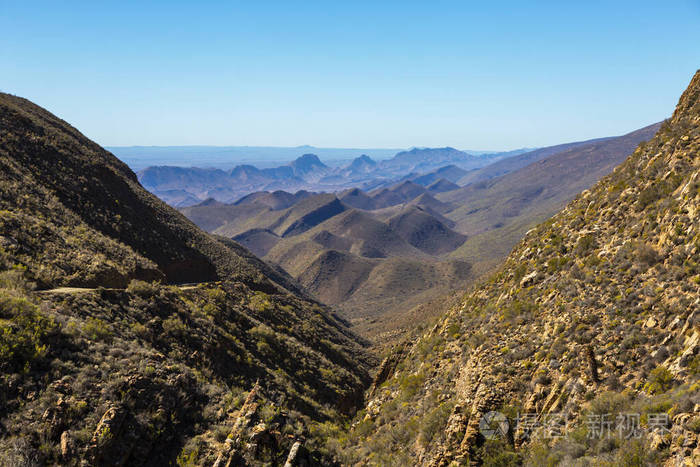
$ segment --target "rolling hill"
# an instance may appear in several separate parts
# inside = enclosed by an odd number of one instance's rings
[[[450,181],[444,178],[441,178],[436,180],[427,186],[428,191],[435,193],[441,193],[454,190],[460,188],[457,184]]]
[[[498,177],[517,170],[535,162],[560,152],[595,143],[604,141],[609,138],[599,138],[591,140],[561,144],[537,149],[503,159],[480,169],[471,171],[454,182],[463,186],[473,183]]]
[[[439,214],[452,208],[431,196],[424,187],[409,181],[368,194],[356,188],[336,196],[329,194],[309,195],[288,208],[273,210],[264,201],[270,197],[265,193],[252,194],[235,204],[206,203],[181,210],[196,223],[218,235],[229,236],[273,264],[278,265],[322,301],[334,306],[360,330],[373,319],[371,328],[379,330],[377,300],[383,300],[382,308],[388,319],[382,323],[391,327],[391,317],[427,298],[431,299],[447,291],[450,285],[462,284],[472,277],[470,268],[463,261],[441,258],[462,245],[466,237],[451,229],[452,222]],[[407,330],[411,323],[402,322],[401,327]],[[290,199],[288,195],[280,195],[275,198]],[[374,317],[364,311],[374,310]]]
[[[453,251],[464,243],[466,237],[452,230],[426,211],[417,206],[410,206],[388,219],[388,225],[410,244],[422,251],[432,255],[439,255]]]
[[[426,174],[410,178],[413,182],[423,186],[428,186],[440,180],[445,180],[455,184],[468,173],[471,172],[454,165],[446,165]]]

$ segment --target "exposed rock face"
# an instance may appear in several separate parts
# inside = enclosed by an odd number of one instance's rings
[[[476,448],[485,441],[480,426],[483,417],[488,413],[497,409],[502,405],[502,394],[489,383],[485,382],[479,384],[470,412],[465,434],[459,448],[459,453],[466,453],[471,458],[477,455]]]
[[[374,396],[378,388],[393,375],[397,365],[400,362],[404,355],[407,345],[408,344],[404,343],[382,361],[376,373],[372,383],[368,391],[368,397],[370,398]]]
[[[301,453],[302,449],[303,449],[301,441],[296,441],[293,445],[285,462],[284,467],[301,467],[309,465],[307,460],[302,458]]]
[[[68,460],[72,456],[73,452],[73,442],[69,432],[68,431],[64,431],[61,436],[60,441],[61,455],[64,460]]]
[[[119,405],[108,409],[101,418],[96,428],[89,445],[86,456],[88,461],[94,465],[111,465],[120,466],[125,464],[129,457],[132,447],[119,441],[127,414],[125,409]]]
[[[367,412],[372,426],[357,425],[366,431],[359,445],[346,450],[350,458],[371,444],[376,449],[370,465],[414,458],[419,465],[458,465],[485,462],[525,461],[529,465],[541,465],[554,459],[566,466],[582,455],[601,463],[604,440],[590,424],[591,417],[639,415],[638,426],[628,432],[640,436],[616,441],[620,447],[607,448],[605,458],[619,463],[636,448],[644,462],[697,466],[698,447],[697,420],[700,398],[698,345],[700,326],[697,319],[700,302],[700,71],[681,98],[673,116],[650,142],[640,145],[630,157],[609,176],[571,202],[562,212],[529,232],[495,275],[471,292],[408,351],[397,372],[369,399]],[[491,410],[500,411],[519,424],[495,444],[484,442],[478,419]],[[553,428],[542,424],[558,416],[562,436],[573,451],[564,452],[556,438],[545,437]],[[394,439],[401,439],[408,452],[404,457]],[[526,431],[527,422],[536,429]]]
[[[257,399],[260,388],[258,383],[257,383],[249,393],[239,412],[238,416],[231,430],[224,443],[224,448],[219,454],[214,464],[214,467],[220,467],[234,465],[237,460],[241,458],[241,454],[235,447],[241,445],[246,429],[250,427],[253,417],[259,406]]]

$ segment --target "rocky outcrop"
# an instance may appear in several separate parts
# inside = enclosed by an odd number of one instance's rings
[[[122,406],[117,405],[109,408],[103,415],[98,424],[90,441],[86,454],[86,459],[93,465],[101,465],[120,466],[125,465],[131,453],[132,447],[129,443],[125,443],[121,438],[127,417],[127,410]]]
[[[240,410],[231,430],[224,443],[224,448],[218,455],[213,467],[227,467],[235,465],[240,461],[242,454],[235,448],[242,444],[245,431],[252,424],[254,415],[258,409],[259,403],[257,400],[260,389],[259,383],[257,382],[249,393]]]
[[[481,427],[482,421],[487,414],[498,409],[501,405],[503,398],[501,391],[494,387],[492,381],[485,381],[480,383],[471,408],[465,434],[460,445],[460,452],[468,455],[471,460],[478,456],[477,449],[485,440]]]
[[[402,359],[409,343],[404,343],[397,346],[395,350],[389,355],[383,359],[374,377],[371,385],[367,393],[368,397],[371,398],[375,395],[378,388],[393,376],[395,370],[397,365]]]

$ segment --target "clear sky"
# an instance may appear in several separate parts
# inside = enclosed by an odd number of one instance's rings
[[[0,1],[0,90],[28,98],[56,113],[102,145],[256,145],[350,147],[452,146],[464,149],[506,149],[537,146],[624,133],[670,116],[679,96],[700,64],[700,1],[482,1],[330,1],[238,2],[188,1]]]

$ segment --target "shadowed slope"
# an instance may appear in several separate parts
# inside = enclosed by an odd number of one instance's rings
[[[60,285],[69,282],[74,285],[90,285],[103,280],[123,285],[132,277],[155,277],[153,273],[139,271],[153,269],[146,260],[152,261],[169,282],[189,282],[213,280],[224,277],[243,277],[254,281],[255,271],[233,252],[201,231],[181,214],[166,205],[141,187],[132,171],[115,157],[86,138],[71,126],[28,101],[14,96],[0,93],[0,120],[3,130],[0,146],[3,187],[2,200],[5,205],[12,205],[12,217],[16,220],[5,222],[5,235],[11,239],[14,222],[36,222],[45,225],[46,233],[41,233],[53,246],[52,258],[44,256],[48,245],[42,242],[30,244],[15,252],[16,261],[30,265],[35,279],[46,285]],[[57,261],[74,262],[79,259],[70,259],[71,241],[84,246],[88,241],[94,245],[86,249],[97,253],[90,259],[92,266],[64,266]],[[103,255],[115,257],[114,241],[127,245],[132,251],[118,254],[129,266],[122,269]],[[58,233],[69,226],[75,227],[67,237]],[[70,277],[64,273],[65,267],[75,267],[75,273]],[[50,212],[45,211],[47,206],[55,206]]]

